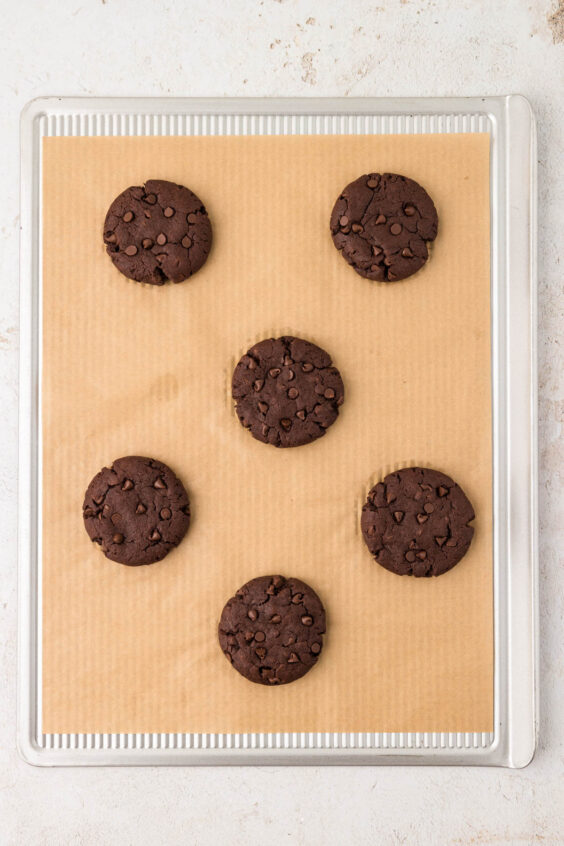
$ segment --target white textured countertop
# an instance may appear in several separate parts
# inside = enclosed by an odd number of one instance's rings
[[[0,844],[246,844],[250,843],[343,844],[564,844],[564,500],[563,269],[564,203],[564,0],[337,0],[55,0],[0,0],[2,38],[0,86],[0,183],[3,187],[0,233],[2,304],[0,316],[0,548]],[[16,508],[19,179],[19,111],[28,100],[44,95],[271,96],[381,96],[502,94],[521,93],[530,99],[539,124],[539,289],[541,692],[540,746],[533,762],[523,771],[453,768],[34,769],[21,761],[15,749],[16,631]]]

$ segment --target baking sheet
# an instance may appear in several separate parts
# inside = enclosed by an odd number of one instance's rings
[[[45,732],[308,731],[489,731],[493,721],[493,664],[489,300],[489,136],[473,135],[404,137],[44,139],[44,293],[43,728]],[[462,484],[477,510],[476,535],[469,554],[454,571],[437,580],[398,579],[372,563],[358,532],[358,514],[368,486],[385,471],[418,462],[447,471]],[[286,332],[310,338],[330,351],[345,380],[347,395],[339,420],[322,440],[298,450],[276,451],[252,440],[234,418],[228,388],[232,366],[246,347],[263,336]],[[321,594],[328,612],[328,636],[320,664],[300,682],[278,690],[250,685],[231,669],[216,644],[215,627],[224,602],[248,577],[276,570],[304,578]],[[413,279],[396,285],[372,285],[357,277],[333,249],[327,221],[335,197],[348,181],[369,169],[397,170],[422,181],[437,203],[441,224],[430,264]],[[160,564],[133,570],[110,564],[87,539],[80,512],[84,488],[98,467],[130,452],[167,460],[190,490],[195,518],[187,539]],[[215,245],[206,267],[190,282],[154,290],[123,279],[105,255],[100,234],[107,205],[122,188],[156,176],[188,184],[206,203],[214,225]]]

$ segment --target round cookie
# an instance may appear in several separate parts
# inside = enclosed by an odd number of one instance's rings
[[[136,281],[162,286],[167,280],[178,283],[192,276],[205,262],[211,249],[212,235],[211,224],[202,201],[186,187],[162,180],[148,180],[145,185],[127,188],[112,203],[107,213],[104,225],[104,240],[107,251],[118,270],[127,277]]]
[[[370,173],[362,176],[345,187],[335,204],[331,216],[330,227],[335,246],[359,275],[368,279],[378,281],[393,281],[407,278],[421,268],[428,259],[428,243],[437,237],[438,217],[432,200],[423,187],[413,180],[402,175],[386,173]]]
[[[134,456],[129,456],[115,460],[110,468],[104,467],[92,480],[87,489],[83,506],[84,523],[91,540],[101,545],[102,550],[109,559],[125,565],[137,565],[150,564],[161,560],[182,540],[190,524],[190,511],[188,495],[181,482],[167,465],[154,459]]]
[[[326,629],[325,611],[319,598],[313,589],[300,580],[276,575],[255,578],[243,585],[224,607],[219,624],[218,633],[221,648],[234,667],[248,680],[265,685],[278,685],[292,682],[306,674],[317,661],[323,646],[323,635]]]
[[[469,524],[475,517],[473,508],[462,489],[447,475],[429,468],[410,467],[390,474],[372,488],[363,507],[361,519],[362,534],[370,551],[380,565],[398,575],[437,576],[446,572],[456,565],[468,550],[474,530]]]
[[[250,430],[255,439],[279,447],[293,447],[306,444],[324,435],[326,430],[338,417],[338,409],[344,399],[344,387],[339,371],[333,366],[329,354],[310,342],[289,336],[273,339],[266,339],[256,344],[241,358],[234,371],[232,381],[232,394],[236,404],[236,411],[242,425]]]

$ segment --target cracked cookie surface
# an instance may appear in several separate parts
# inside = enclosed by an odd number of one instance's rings
[[[129,456],[115,460],[110,468],[105,467],[93,478],[87,489],[83,506],[83,515],[85,527],[92,541],[99,544],[107,558],[116,562],[131,566],[149,564],[162,560],[183,538],[190,524],[189,498],[181,482],[167,465],[155,459],[135,456]]]
[[[398,174],[384,173],[369,173],[360,177],[345,187],[335,204],[331,215],[330,226],[334,244],[357,273],[365,278],[376,281],[393,281],[405,279],[413,274],[424,265],[428,257],[428,243],[437,238],[438,218],[434,203],[423,187],[410,178]]]
[[[289,335],[274,339],[266,339],[256,344],[241,358],[234,371],[232,381],[232,394],[240,422],[257,440],[279,447],[293,447],[306,444],[324,435],[328,427],[337,419],[339,407],[344,401],[344,387],[339,371],[333,366],[330,355],[315,344]]]
[[[438,471],[426,468],[411,467],[390,474],[372,488],[363,507],[361,519],[362,534],[370,551],[380,565],[398,575],[437,576],[447,572],[459,562],[469,548],[474,530],[469,524],[475,517],[473,508],[463,490],[448,476]]]
[[[162,286],[168,280],[179,283],[193,275],[205,262],[211,249],[212,235],[211,224],[204,205],[196,195],[186,187],[162,180],[148,180],[145,185],[127,188],[112,203],[107,213],[104,225],[104,240],[107,251],[118,270],[127,277],[136,281]]]
[[[251,681],[266,685],[280,685],[294,681],[307,673],[317,661],[322,650],[326,623],[325,612],[320,599],[313,589],[305,583],[297,579],[276,575],[255,578],[243,585],[226,604],[221,615],[218,631],[220,645],[225,655],[238,672]]]

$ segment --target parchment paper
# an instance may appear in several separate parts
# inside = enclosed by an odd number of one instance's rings
[[[489,731],[493,721],[493,673],[489,223],[489,136],[471,134],[406,137],[50,138],[44,140],[43,439],[43,728],[44,732],[339,731]],[[476,509],[475,536],[469,552],[456,569],[437,579],[398,578],[373,562],[359,533],[360,510],[368,488],[391,469],[418,463],[445,471],[462,485]],[[252,439],[234,416],[229,387],[233,365],[254,341],[284,332],[309,338],[329,350],[344,379],[347,394],[338,421],[313,445],[279,451]],[[323,598],[329,621],[321,661],[302,681],[274,689],[251,684],[233,670],[219,649],[215,628],[224,603],[248,578],[278,572],[307,580]],[[408,281],[374,285],[356,275],[334,248],[328,229],[333,202],[346,183],[369,170],[401,172],[421,182],[435,200],[441,222],[428,266]],[[108,561],[83,530],[81,507],[86,486],[99,468],[126,454],[148,455],[167,462],[183,480],[192,499],[193,521],[187,537],[163,562],[131,569]],[[191,281],[158,288],[127,281],[114,267],[104,250],[101,230],[108,205],[119,192],[148,178],[165,178],[190,186],[206,203],[214,228],[214,246],[208,263]]]

